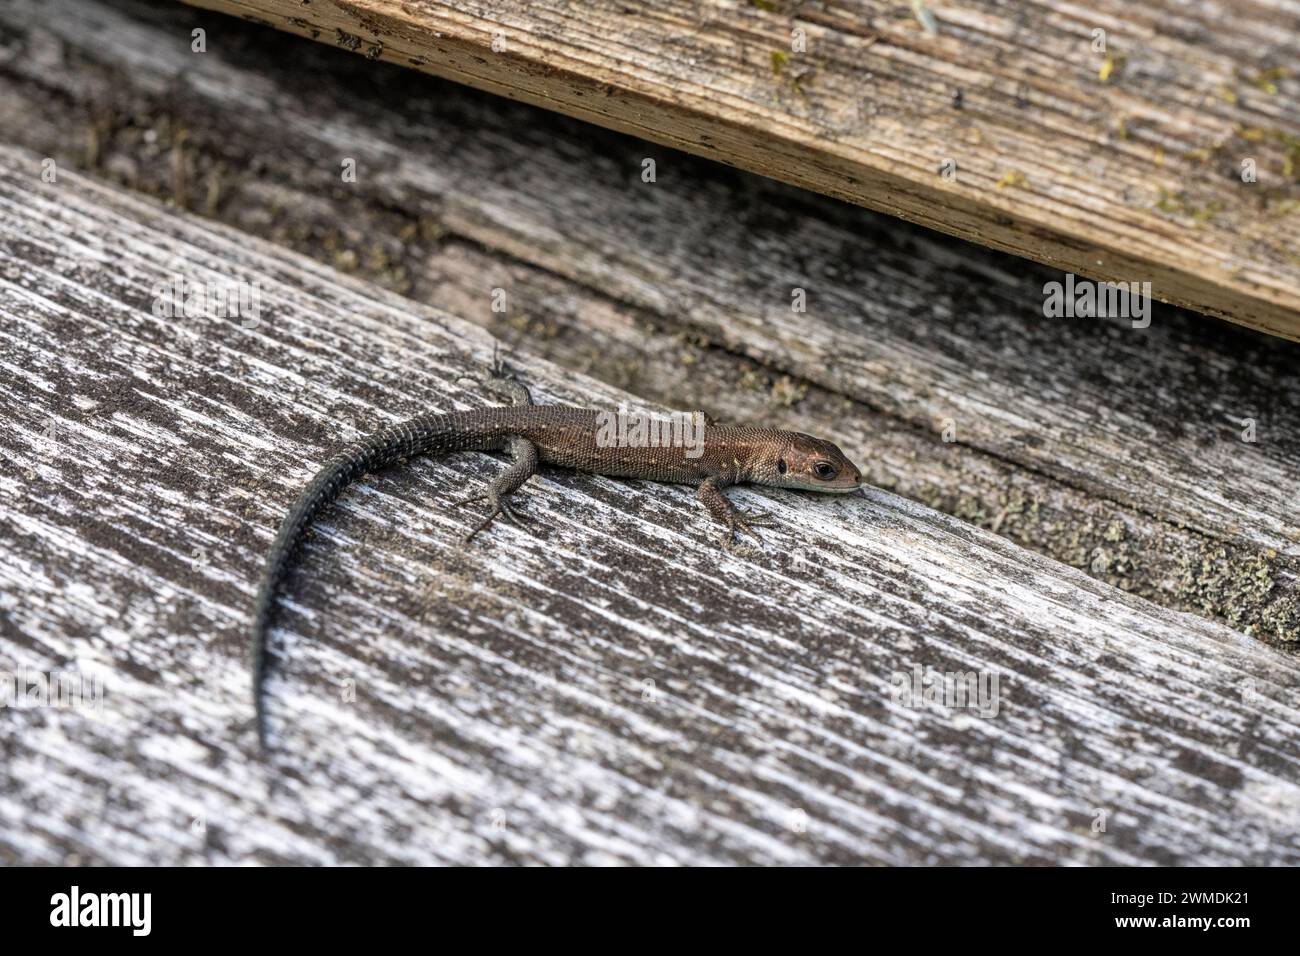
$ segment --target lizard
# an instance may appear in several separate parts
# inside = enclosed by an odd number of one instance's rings
[[[723,545],[729,548],[742,533],[762,542],[754,528],[772,526],[766,515],[741,511],[723,494],[725,487],[745,483],[829,493],[856,492],[863,484],[860,470],[832,442],[799,432],[740,425],[720,425],[703,417],[703,443],[694,449],[601,441],[602,410],[562,405],[535,405],[528,388],[508,375],[503,364],[494,358],[492,378],[482,383],[492,395],[512,403],[467,411],[429,414],[386,426],[336,452],[318,470],[284,518],[268,555],[254,606],[251,674],[258,743],[265,752],[267,735],[263,687],[268,667],[268,636],[273,623],[277,593],[288,572],[292,556],[316,516],[360,476],[411,456],[469,451],[506,452],[510,461],[485,491],[454,503],[456,507],[486,500],[489,514],[465,536],[466,543],[500,516],[519,527],[526,527],[508,499],[545,464],[593,474],[697,486],[697,497],[714,521],[725,526]]]

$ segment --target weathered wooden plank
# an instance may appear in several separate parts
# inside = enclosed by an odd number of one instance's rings
[[[151,193],[179,199],[222,219],[471,318],[539,353],[656,401],[705,403],[730,417],[840,433],[864,449],[872,481],[999,532],[1119,586],[1275,640],[1300,637],[1292,492],[1300,481],[1300,348],[1157,308],[1151,329],[1041,318],[1041,286],[1056,274],[908,226],[514,104],[302,42],[206,13],[140,3],[15,0],[0,12],[7,39],[0,60],[0,138],[23,142],[65,164],[81,163]],[[652,186],[637,179],[641,158],[653,151],[667,176]],[[207,30],[208,53],[196,56],[180,41],[197,23]],[[790,288],[809,291],[809,314],[790,314]],[[358,159],[358,182],[339,184],[340,157]],[[489,311],[492,288],[508,291],[508,314]],[[1242,444],[1243,418],[1256,420],[1258,443]],[[863,367],[846,369],[840,341]],[[950,419],[957,442],[941,440]]]
[[[1166,1],[1138,6],[1115,0],[1080,7],[1053,0],[1009,6],[993,0],[934,6],[938,35],[927,35],[902,4],[881,2],[747,4],[730,0],[669,0],[651,5],[555,0],[485,4],[459,0],[344,0],[307,6],[295,0],[191,0],[199,6],[223,10],[746,168],[1084,275],[1118,281],[1150,281],[1156,297],[1292,338],[1300,338],[1300,107],[1297,103],[1300,19],[1291,3],[1257,0],[1229,13],[1219,4]],[[1248,161],[1257,181],[1243,182]],[[940,171],[952,161],[955,179]]]
[[[880,491],[849,501],[750,491],[741,500],[769,509],[780,523],[765,550],[718,552],[688,490],[553,473],[529,487],[523,508],[548,526],[536,536],[502,527],[483,548],[456,544],[471,518],[447,505],[490,470],[481,456],[414,462],[363,481],[322,522],[291,583],[279,636],[290,657],[271,687],[278,748],[269,770],[254,758],[244,661],[248,611],[261,558],[283,509],[335,439],[407,414],[480,402],[463,375],[481,370],[491,350],[483,331],[232,231],[185,218],[67,171],[42,184],[39,155],[1,148],[0,165],[0,397],[10,426],[1,433],[0,671],[60,669],[103,677],[102,714],[7,707],[0,765],[0,857],[8,861],[207,862],[1292,862],[1300,861],[1300,662],[1222,627],[1161,609],[952,519]],[[916,666],[1001,675],[997,716],[902,704],[890,683]],[[157,315],[156,285],[179,276],[191,282],[254,281],[263,292],[261,323]],[[520,353],[513,360],[544,400],[617,401],[623,394]]]

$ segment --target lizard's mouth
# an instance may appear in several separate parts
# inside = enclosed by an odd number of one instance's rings
[[[859,476],[851,479],[838,479],[826,481],[812,479],[796,480],[785,482],[785,487],[825,494],[849,494],[858,492],[866,486]]]
[[[841,486],[832,486],[822,485],[811,489],[819,492],[831,494],[848,494],[860,492],[866,487],[864,482],[858,482],[853,484]]]

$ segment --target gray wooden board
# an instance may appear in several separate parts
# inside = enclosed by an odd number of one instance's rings
[[[616,0],[330,0],[189,0],[194,3],[565,113],[894,214],[936,229],[1099,279],[1149,279],[1157,297],[1300,340],[1300,190],[1295,171],[1300,155],[1300,83],[1290,69],[1300,56],[1295,5],[1287,0],[1253,0],[1230,10],[1215,2],[1095,0],[1085,5],[1065,0],[964,0],[949,10],[936,4],[937,35],[929,36],[896,0],[741,4],[732,0],[664,0],[643,6]]]
[[[1300,593],[1294,499],[1300,476],[1300,347],[1157,306],[1151,328],[1042,317],[1042,285],[1058,274],[902,223],[562,118],[225,17],[134,0],[11,0],[0,12],[0,137],[184,204],[462,315],[565,365],[655,400],[706,402],[715,413],[832,433],[859,452],[873,482],[993,530],[1128,590],[1280,642],[1300,639]],[[191,53],[189,32],[198,24],[207,31],[207,53]],[[658,182],[640,182],[641,159],[658,158]],[[790,313],[793,287],[808,291],[809,313]],[[357,182],[340,183],[340,159],[357,159]],[[494,287],[507,291],[507,314],[489,309]],[[1255,444],[1241,441],[1246,419],[1255,422]]]
[[[1300,863],[1300,664],[1234,631],[1137,599],[964,523],[881,491],[845,500],[754,490],[735,495],[778,519],[763,549],[723,553],[689,490],[549,472],[522,493],[523,511],[545,524],[533,535],[503,525],[469,548],[457,542],[474,517],[448,505],[496,469],[485,455],[414,461],[364,480],[325,515],[290,581],[276,642],[288,655],[269,686],[275,753],[265,764],[255,754],[245,664],[249,610],[262,558],[284,509],[336,440],[419,411],[471,407],[482,401],[464,375],[481,374],[492,347],[480,328],[337,274],[311,260],[67,172],[44,185],[38,155],[0,148],[0,457],[0,671],[66,671],[102,680],[99,711],[5,707],[0,780],[0,859],[12,862],[915,862]],[[262,323],[157,317],[152,309],[155,284],[177,275],[199,282],[250,280],[263,290]],[[891,681],[916,667],[1000,675],[996,717],[897,700]],[[616,402],[623,393],[517,352],[511,359],[542,401]]]

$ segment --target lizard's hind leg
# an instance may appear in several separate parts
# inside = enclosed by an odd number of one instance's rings
[[[538,453],[536,446],[530,441],[518,436],[511,436],[507,442],[506,449],[511,457],[510,463],[489,486],[486,492],[455,504],[462,505],[486,499],[491,509],[489,515],[465,537],[466,543],[491,524],[499,513],[517,526],[524,527],[523,523],[510,506],[507,499],[537,471]]]

